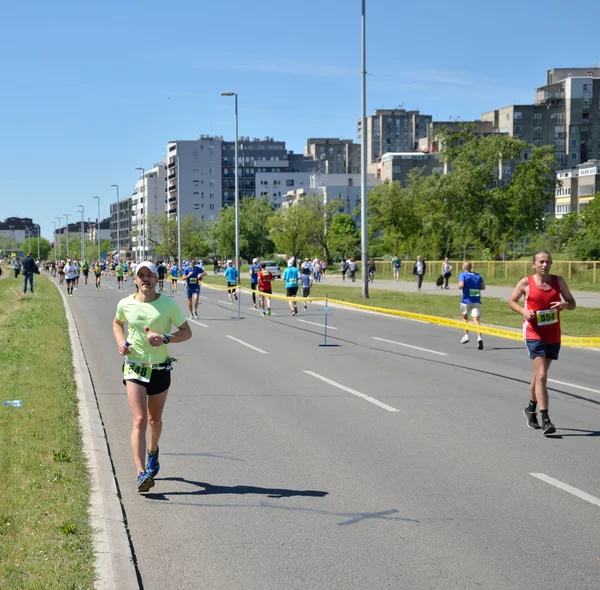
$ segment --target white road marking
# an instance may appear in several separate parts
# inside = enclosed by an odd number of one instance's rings
[[[600,390],[590,388],[573,384],[574,383],[560,381],[548,378],[547,381],[553,383],[570,387],[581,390],[598,394],[600,394]]]
[[[419,347],[398,342],[381,338],[376,337],[372,337],[372,339],[397,345],[426,352],[443,356],[448,356],[448,354],[424,348]]]
[[[310,321],[301,319],[298,319],[297,321],[305,323],[310,324],[321,327],[325,328],[325,325],[320,323]],[[327,328],[333,330],[337,330],[337,327],[335,327],[328,325]]]
[[[199,298],[204,299],[208,299],[208,297],[200,295]]]
[[[542,473],[530,473],[530,475],[553,486],[558,488],[597,506],[600,506],[600,499],[578,489],[546,475]]]
[[[226,335],[226,337],[239,343],[258,352],[262,354],[268,354],[268,352],[263,350],[248,343],[244,341],[234,337],[230,335]]]
[[[384,409],[391,412],[398,412],[399,410],[388,405],[378,400],[367,395],[352,389],[328,378],[318,374],[311,371],[305,370],[304,373],[319,379],[331,385],[358,397],[359,397]]]
[[[190,321],[195,323],[203,327],[208,328],[209,326],[198,321],[194,319],[188,318],[187,322],[188,321]]]

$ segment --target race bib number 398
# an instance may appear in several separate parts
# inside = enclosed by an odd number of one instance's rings
[[[537,322],[538,326],[545,326],[557,323],[558,321],[558,312],[555,310],[541,310],[536,312]]]
[[[145,363],[143,364],[132,364],[126,362],[123,369],[124,373],[124,379],[134,380],[138,380],[146,383],[150,382],[150,379],[152,371],[152,367]]]

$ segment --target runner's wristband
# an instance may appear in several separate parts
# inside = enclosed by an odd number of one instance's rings
[[[169,344],[171,339],[171,338],[170,334],[166,333],[163,336],[163,343],[165,344]]]

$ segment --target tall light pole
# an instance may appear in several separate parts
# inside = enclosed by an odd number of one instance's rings
[[[100,200],[98,196],[95,196],[92,198],[97,199],[98,203],[98,214],[96,228],[96,232],[98,248],[98,263],[100,260]]]
[[[362,0],[362,73],[361,71],[362,83],[361,142],[361,260],[362,294],[362,298],[369,298],[368,274],[367,270],[368,266],[368,244],[367,221],[367,142],[366,115],[366,8],[366,0]]]
[[[143,202],[142,213],[143,217],[142,224],[142,243],[143,247],[142,254],[142,261],[146,260],[146,214],[147,206],[146,187],[146,183],[145,170],[142,166],[135,169],[142,171],[142,178],[143,182],[142,187],[142,198]]]
[[[180,193],[181,188],[180,173],[180,166],[179,153],[177,153],[176,158],[176,196],[177,218],[177,232],[178,254],[178,265],[181,270],[181,263],[182,259],[181,254],[181,216]]]
[[[56,249],[56,241],[57,229],[57,225],[55,221],[52,221],[54,228],[54,251],[55,261],[57,260]]]
[[[235,147],[234,151],[235,163],[235,214],[235,266],[238,271],[238,277],[237,281],[240,285],[240,270],[239,231],[239,190],[238,185],[239,181],[238,174],[238,94],[230,91],[221,93],[222,96],[234,96],[235,100]]]
[[[117,196],[117,257],[120,263],[120,213],[119,190],[119,186],[115,184],[110,186],[116,188]]]
[[[42,227],[38,226],[37,230],[37,237],[38,255],[38,262],[40,259],[40,246],[41,232],[41,228]]]
[[[60,248],[60,233],[58,235],[58,256],[60,260],[61,249]],[[60,228],[62,216],[59,216],[55,218],[58,220],[58,230],[60,231]]]
[[[71,214],[64,214],[66,221],[66,253],[67,259],[69,256],[69,218]]]
[[[83,261],[84,257],[84,206],[79,204],[78,209],[81,208],[81,229],[80,233],[81,233],[80,239],[81,245],[81,255],[80,262]]]

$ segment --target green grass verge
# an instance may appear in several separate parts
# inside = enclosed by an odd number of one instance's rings
[[[0,588],[21,589],[60,588],[70,589],[93,588],[95,576],[92,531],[88,517],[90,490],[78,421],[78,411],[67,323],[61,298],[55,287],[45,277],[35,276],[35,294],[21,295],[22,278],[0,280],[0,387],[4,399],[22,399],[24,405],[19,408],[0,406]]]
[[[460,319],[459,308],[459,298],[421,293],[402,293],[386,290],[369,289],[369,300],[362,299],[361,286],[357,283],[357,287],[338,287],[321,284],[313,285],[310,296],[323,296],[327,293],[330,298],[353,303],[455,319]],[[566,311],[561,314],[561,323],[563,334],[578,337],[600,337],[600,309],[588,308],[579,308],[573,311]],[[482,305],[482,320],[484,324],[517,328],[521,328],[522,317],[509,309],[505,301],[495,298],[484,298]],[[224,277],[209,274],[203,278],[203,282],[224,287],[226,283]],[[276,279],[273,283],[273,292],[285,296],[284,282]],[[242,278],[243,286],[249,287],[249,279]]]

